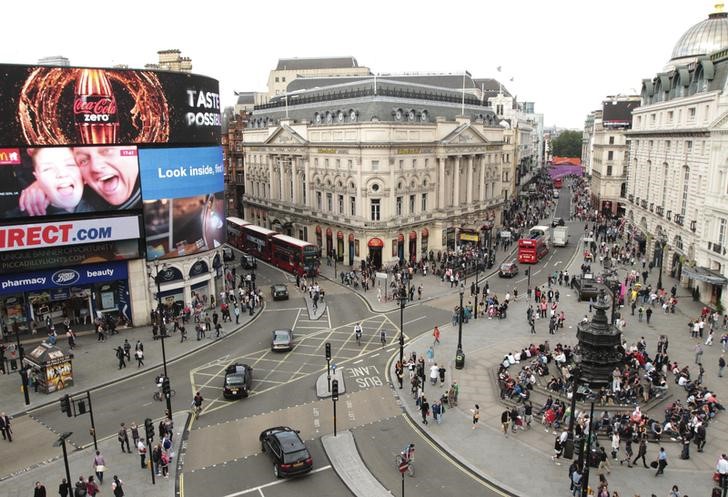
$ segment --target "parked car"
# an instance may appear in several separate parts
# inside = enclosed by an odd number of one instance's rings
[[[565,224],[564,219],[560,217],[554,217],[552,221],[552,227],[560,226],[564,226]]]
[[[273,460],[273,471],[276,478],[294,476],[304,474],[312,470],[313,464],[312,458],[309,451],[299,435],[299,431],[288,427],[280,426],[267,429],[262,432],[259,437],[262,452],[267,454]]]
[[[272,332],[272,340],[271,349],[272,351],[281,350],[285,350],[289,351],[293,349],[293,333],[291,329],[277,329]]]
[[[235,363],[228,366],[225,371],[223,386],[223,394],[225,398],[240,398],[248,396],[252,387],[252,368],[246,364]]]
[[[289,295],[286,284],[275,284],[271,286],[271,294],[273,300],[289,300]]]
[[[244,269],[257,269],[257,260],[254,256],[245,254],[241,256],[241,267]]]
[[[499,277],[507,277],[511,278],[517,275],[519,271],[518,265],[514,262],[505,262],[507,263],[502,263],[499,269]]]

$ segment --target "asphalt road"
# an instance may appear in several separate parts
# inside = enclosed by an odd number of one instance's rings
[[[293,277],[261,263],[256,274],[259,287],[287,280],[292,297],[286,301],[266,303],[266,309],[252,322],[241,330],[168,366],[170,378],[177,394],[173,401],[174,411],[187,408],[195,390],[201,389],[206,407],[193,430],[205,430],[225,423],[273,421],[296,409],[305,409],[305,422],[323,429],[331,416],[327,409],[316,407],[315,379],[325,368],[323,348],[326,341],[333,343],[333,362],[345,369],[347,394],[352,396],[352,405],[343,411],[349,420],[366,464],[385,485],[399,493],[400,479],[394,468],[394,454],[409,441],[419,439],[417,457],[418,475],[405,483],[420,495],[490,495],[490,490],[420,438],[419,432],[400,415],[377,420],[377,410],[365,402],[353,401],[387,388],[386,364],[398,349],[399,309],[381,314],[370,312],[362,299],[338,285],[325,281],[327,312],[318,321],[309,320],[304,299],[292,283]],[[309,441],[315,464],[316,473],[293,481],[275,481],[268,458],[254,451],[258,432],[235,433],[226,444],[241,440],[241,456],[226,459],[218,464],[184,471],[184,487],[188,495],[287,495],[293,491],[303,495],[349,495],[347,491],[330,468],[316,436]],[[99,437],[114,436],[121,421],[141,423],[145,417],[160,418],[165,404],[152,400],[157,369],[140,375],[93,391],[94,413]],[[453,306],[459,298],[456,293],[424,303],[414,303],[405,309],[403,317],[405,336],[412,337],[431,332],[434,325],[449,322]],[[221,393],[222,374],[226,365],[238,361],[254,367],[252,395],[248,398],[234,401],[223,400]],[[74,431],[72,443],[82,446],[91,442],[91,437],[77,426],[79,421],[65,417],[55,404],[32,412],[33,416],[57,431]],[[564,267],[573,254],[582,227],[568,222],[571,234],[569,247],[555,249],[542,261],[532,267],[532,275]],[[291,327],[294,331],[296,347],[291,353],[270,352],[270,333],[276,327]],[[517,286],[524,295],[526,284],[522,265],[519,277],[507,280],[492,276],[489,280],[491,291],[501,295]],[[189,443],[186,452],[199,460],[214,459],[215,447]],[[569,189],[563,189],[556,215],[569,220]],[[353,325],[360,321],[364,329],[363,344],[357,345],[353,339]],[[384,328],[388,342],[382,348],[378,334]]]

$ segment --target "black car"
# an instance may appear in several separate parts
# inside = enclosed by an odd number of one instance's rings
[[[275,284],[271,286],[271,294],[273,300],[289,300],[289,295],[286,284]]]
[[[293,349],[293,333],[291,329],[277,329],[272,332],[272,340],[271,349],[272,351],[281,350],[285,350],[289,351]]]
[[[278,478],[299,475],[306,473],[312,470],[313,466],[312,458],[306,446],[299,435],[299,431],[288,427],[281,426],[268,429],[262,432],[259,437],[262,451],[270,456],[274,464],[274,475]]]
[[[223,394],[225,398],[237,398],[248,397],[252,386],[252,368],[246,364],[235,363],[228,366],[225,371],[223,387]]]
[[[518,274],[519,270],[518,265],[514,262],[507,262],[500,265],[499,271],[499,277],[513,277]]]
[[[560,217],[554,217],[552,221],[552,227],[560,226],[564,226],[565,224],[564,219]]]
[[[257,267],[257,260],[254,256],[245,254],[241,256],[241,265],[243,269],[256,269]]]

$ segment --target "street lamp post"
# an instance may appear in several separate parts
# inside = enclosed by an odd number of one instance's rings
[[[63,432],[59,437],[57,441],[52,444],[57,447],[61,445],[64,460],[66,480],[70,486],[72,481],[71,479],[66,446],[66,439],[72,435],[72,432]]]
[[[167,380],[168,384],[170,382],[167,369],[166,354],[165,346],[166,330],[161,312],[162,307],[161,300],[161,282],[159,260],[154,260],[155,273],[154,278],[157,289],[157,310],[156,317],[157,323],[160,333],[160,338],[162,351],[164,376]],[[172,414],[171,397],[171,391],[169,392],[165,392],[166,403],[168,416],[171,418]],[[162,265],[162,270],[164,270],[165,265]]]
[[[24,364],[24,349],[20,341],[20,330],[16,322],[15,332],[17,348],[18,355],[20,363],[19,372],[21,379],[22,389],[24,396],[25,406],[30,404],[29,396],[28,383],[28,377],[27,370]]]
[[[666,244],[665,238],[661,237],[659,241],[659,245],[660,249],[659,252],[659,262],[660,268],[659,266],[658,285],[658,289],[662,289],[663,285],[662,278],[663,268],[663,264],[664,248]]]
[[[574,432],[575,418],[576,402],[580,379],[581,371],[579,366],[580,360],[580,356],[575,354],[574,359],[577,365],[572,374],[573,378],[572,395],[570,410],[569,423],[566,443],[564,449],[564,457],[567,459],[573,458],[575,434]]]
[[[481,264],[481,259],[479,255],[476,261],[476,268],[475,291],[474,315],[474,319],[477,319],[478,315],[478,307],[479,285],[479,272]]]
[[[594,403],[592,400],[590,408],[589,425],[589,429],[586,440],[586,448],[587,454],[583,457],[582,478],[582,482],[581,497],[588,497],[589,469],[589,455],[591,451],[591,440],[593,421],[594,407]]]
[[[456,355],[455,365],[456,369],[462,369],[464,366],[464,354],[462,348],[462,324],[464,316],[463,304],[464,288],[462,283],[459,290],[460,304],[458,315],[458,341]]]
[[[406,300],[407,298],[404,292],[404,288],[402,288],[400,292],[400,323],[399,346],[399,358],[400,364],[403,368],[403,350],[404,346],[403,325],[403,315],[406,304]]]

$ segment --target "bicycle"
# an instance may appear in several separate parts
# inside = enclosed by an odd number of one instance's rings
[[[200,414],[202,410],[202,406],[197,406],[193,404],[191,408],[192,413],[193,421],[196,421],[199,417]]]
[[[407,475],[414,478],[415,472],[413,457],[408,459],[401,453],[396,456],[395,460],[398,471],[401,464],[406,461],[408,462]]]
[[[164,398],[164,394],[160,391],[155,391],[153,395],[153,399],[157,401],[162,401]],[[170,391],[170,398],[175,396],[176,392],[173,388]]]

